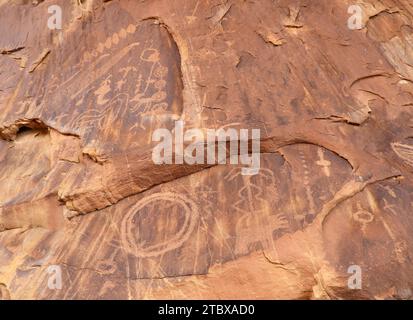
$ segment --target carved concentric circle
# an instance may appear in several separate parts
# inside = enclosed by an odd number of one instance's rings
[[[121,222],[121,239],[124,249],[129,253],[139,257],[153,257],[158,256],[181,247],[184,243],[189,238],[195,227],[199,216],[197,205],[190,199],[179,194],[170,192],[156,193],[142,199],[130,209]],[[175,230],[171,232],[161,229],[157,229],[153,226],[157,223],[150,223],[154,225],[148,225],[146,230],[143,230],[142,221],[142,215],[146,208],[150,215],[156,215],[151,219],[161,219],[165,216],[157,209],[160,208],[163,214],[169,210],[179,212],[180,216]],[[153,237],[157,239],[162,235],[162,241],[155,241],[148,239],[142,240],[140,235],[152,227],[151,231],[157,234]],[[146,240],[152,242],[147,245]],[[159,221],[161,226],[164,221]]]

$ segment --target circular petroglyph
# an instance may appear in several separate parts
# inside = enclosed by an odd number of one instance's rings
[[[159,62],[160,60],[160,53],[157,49],[151,48],[146,48],[141,54],[140,58],[142,61],[151,62]]]
[[[116,46],[119,42],[119,37],[117,33],[114,33],[112,37],[112,44],[113,42]]]
[[[161,79],[161,80],[156,81],[154,84],[155,88],[159,90],[163,90],[166,86],[167,85],[166,81]]]
[[[135,33],[136,29],[137,29],[135,25],[132,24],[128,25],[128,26],[126,30],[128,33]]]
[[[118,269],[117,266],[116,262],[110,259],[105,259],[107,260],[101,260],[97,262],[96,269],[99,270],[99,273],[106,275],[114,274],[117,270]]]
[[[161,65],[157,67],[154,71],[154,75],[155,77],[163,79],[164,78],[168,75],[168,68],[164,66],[161,66]]]
[[[374,220],[374,216],[371,212],[361,209],[354,213],[353,214],[353,219],[363,224],[366,224],[371,222]]]
[[[156,193],[142,199],[134,206],[130,209],[121,222],[121,239],[124,249],[128,252],[139,257],[154,257],[176,249],[182,246],[186,240],[188,240],[196,225],[198,218],[198,209],[195,203],[191,200],[179,194],[168,192]],[[159,213],[171,214],[173,211],[176,215],[171,219],[165,219],[164,215]],[[145,222],[149,225],[144,226]],[[152,228],[150,232],[147,231]]]

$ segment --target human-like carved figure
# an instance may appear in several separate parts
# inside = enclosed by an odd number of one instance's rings
[[[238,193],[239,200],[232,206],[237,212],[241,212],[242,216],[238,220],[236,226],[236,239],[235,250],[236,254],[243,255],[249,253],[254,244],[259,244],[264,249],[269,249],[273,246],[274,232],[284,232],[290,228],[288,220],[284,214],[279,212],[271,212],[276,209],[274,204],[278,198],[278,194],[275,183],[275,178],[273,172],[266,168],[261,168],[259,175],[254,177],[246,176],[242,176],[239,167],[230,171],[224,179],[232,181],[238,178],[243,179],[243,184]],[[274,197],[274,202],[269,202],[266,198],[270,194]]]

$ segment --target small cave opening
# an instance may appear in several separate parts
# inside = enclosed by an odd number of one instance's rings
[[[32,131],[33,129],[27,126],[23,126],[19,128],[16,134],[16,135],[20,135],[27,132]]]
[[[29,134],[33,134],[36,136],[40,134],[48,134],[48,127],[41,124],[36,124],[38,123],[31,125],[23,125],[19,127],[16,133],[16,137],[23,136]]]

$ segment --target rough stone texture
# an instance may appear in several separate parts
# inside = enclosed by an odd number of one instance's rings
[[[347,27],[349,0],[239,0],[55,1],[0,0],[0,254],[0,299],[86,299],[203,298],[374,299],[412,299],[413,281],[413,3],[409,0],[358,0],[364,11],[365,28],[353,31]],[[261,128],[261,170],[257,176],[241,176],[241,166],[227,165],[153,165],[151,134],[157,128],[172,128],[175,120],[184,119],[188,128]],[[48,5],[59,4],[63,10],[63,30],[47,29]],[[362,290],[349,290],[347,268],[358,264],[362,270]],[[48,266],[61,266],[63,281],[62,290],[50,290]]]

